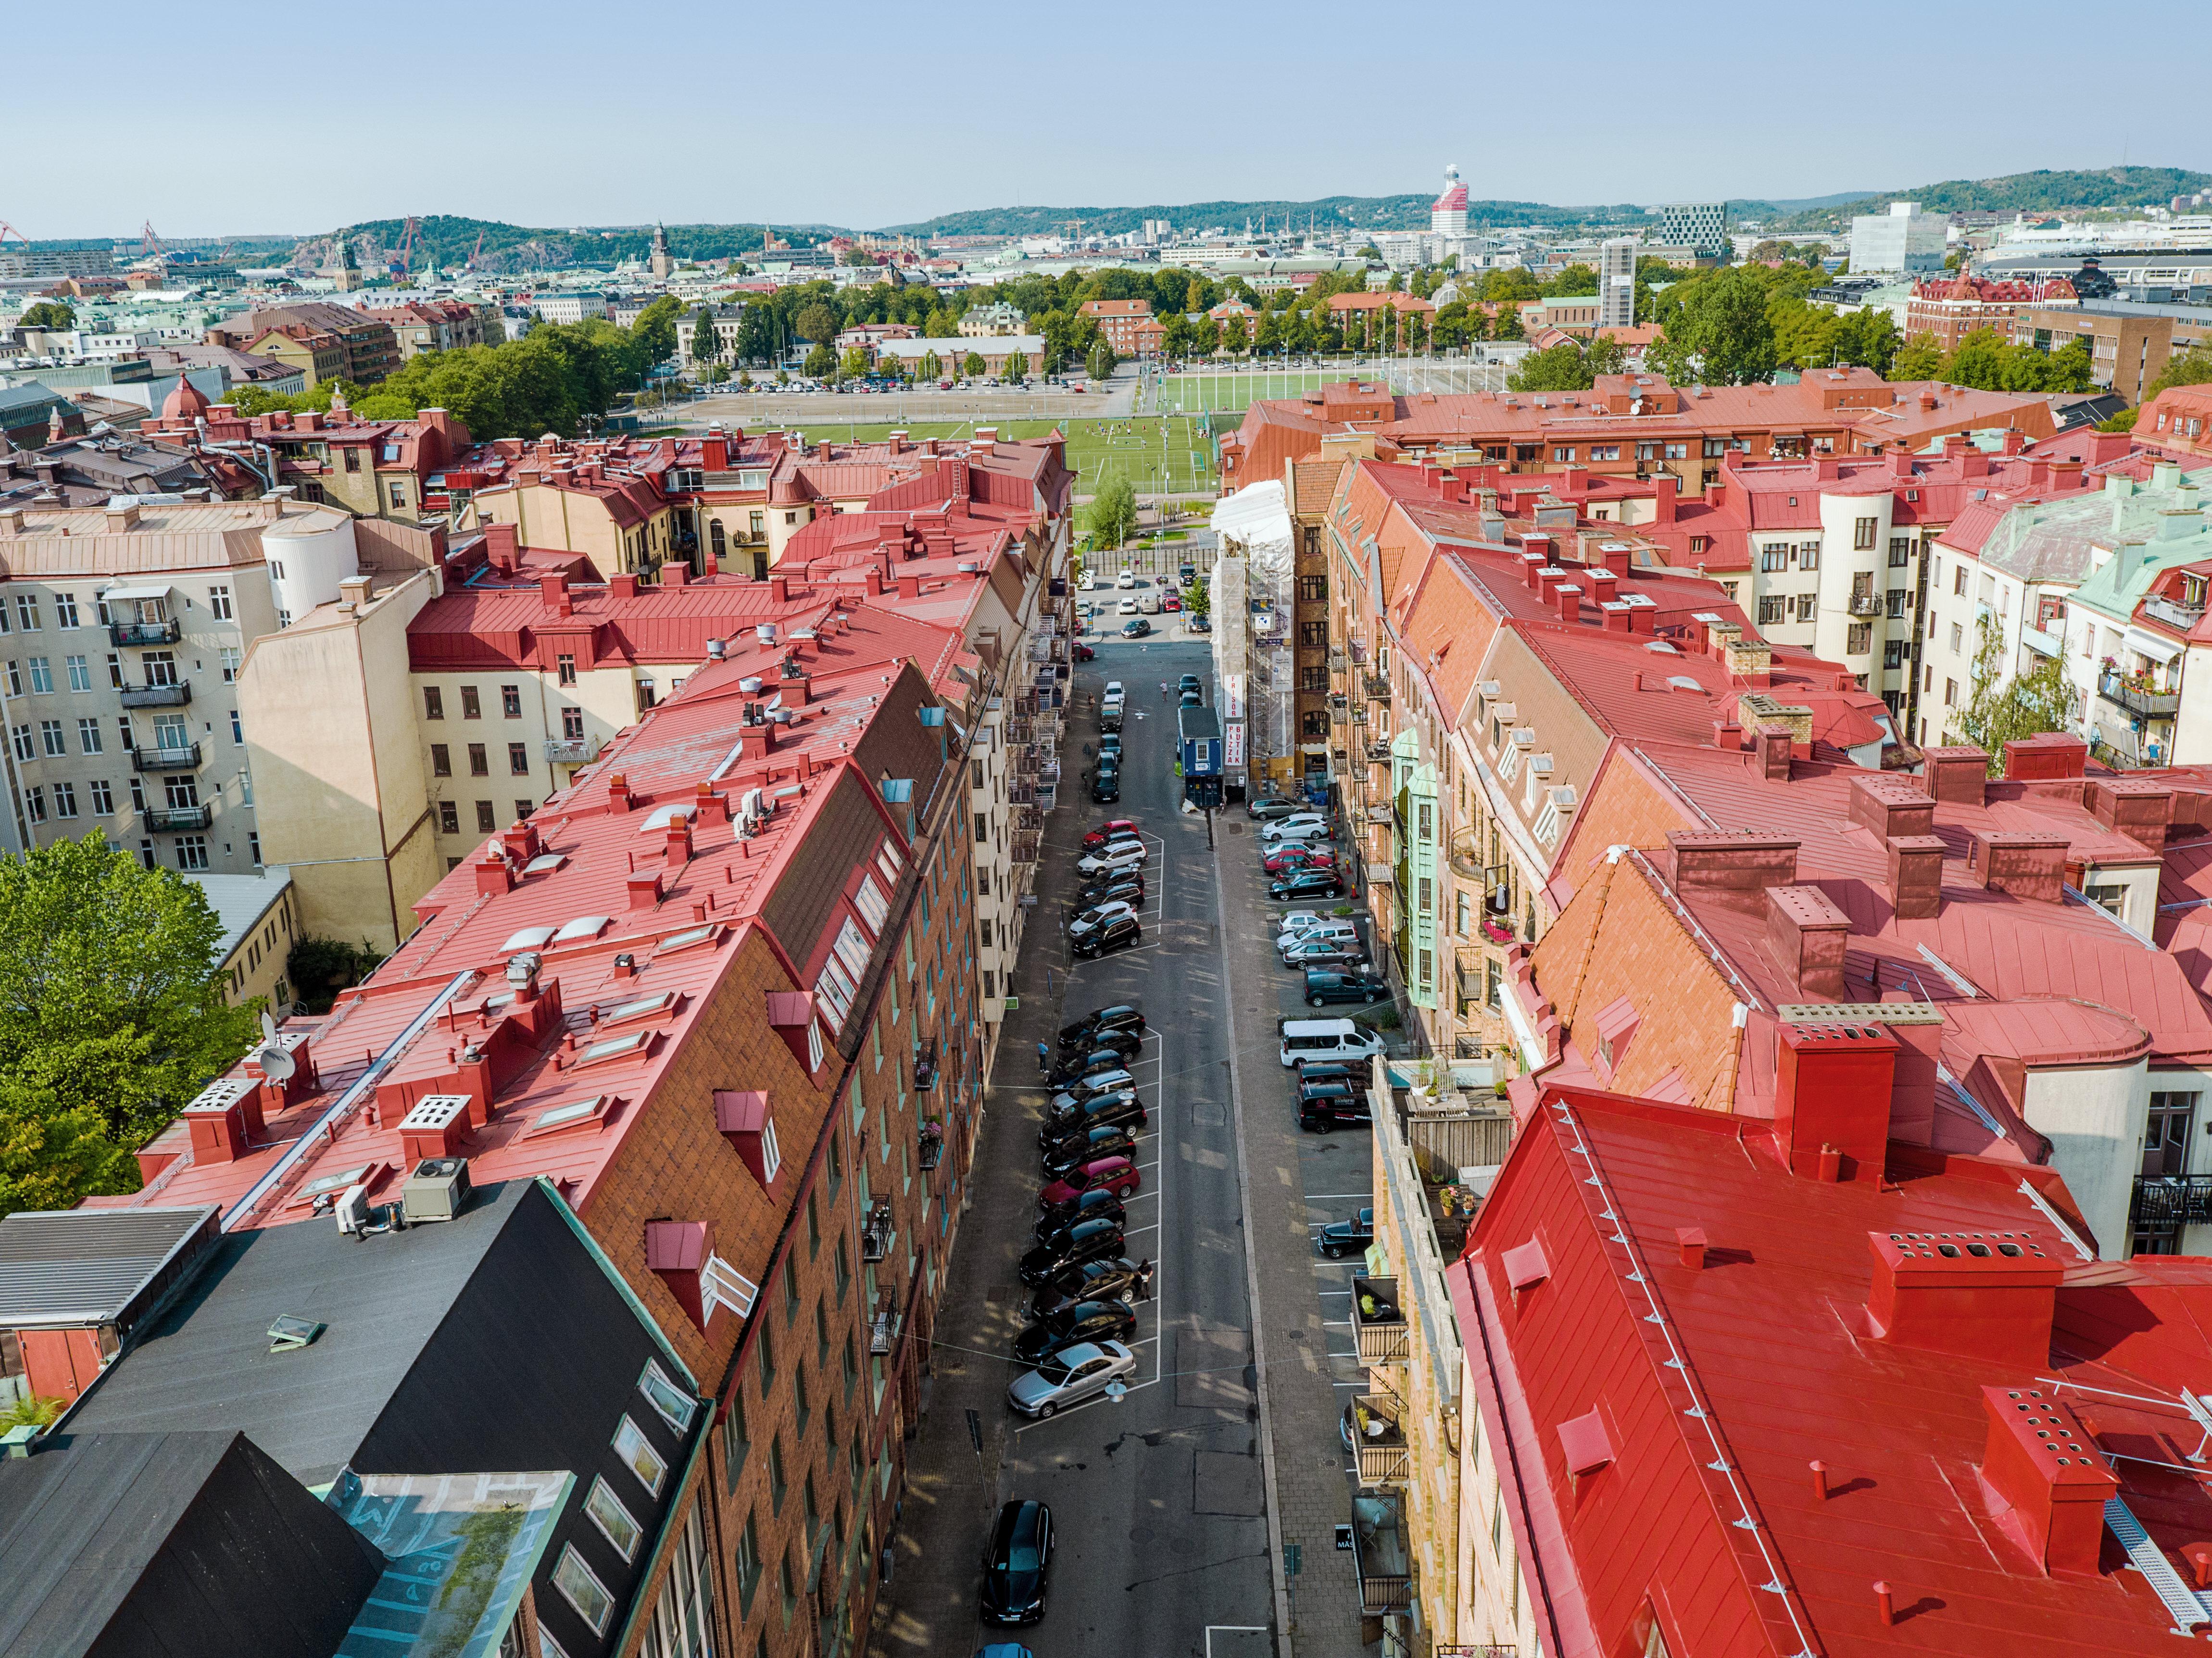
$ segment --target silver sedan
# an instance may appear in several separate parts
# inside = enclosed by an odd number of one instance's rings
[[[1021,1415],[1041,1419],[1098,1394],[1111,1383],[1133,1373],[1138,1362],[1131,1349],[1118,1340],[1073,1345],[1048,1357],[1040,1365],[1016,1379],[1008,1388],[1009,1406]]]

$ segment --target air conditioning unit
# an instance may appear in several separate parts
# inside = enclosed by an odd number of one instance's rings
[[[422,1160],[404,1184],[401,1194],[402,1213],[409,1224],[456,1218],[465,1206],[471,1189],[466,1158],[443,1157]]]

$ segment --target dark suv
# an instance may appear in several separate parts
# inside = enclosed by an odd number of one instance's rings
[[[1071,937],[1071,952],[1077,957],[1097,957],[1116,950],[1135,947],[1142,939],[1142,928],[1133,915],[1118,915],[1079,937]]]
[[[1118,1005],[1097,1010],[1062,1027],[1059,1034],[1059,1043],[1063,1048],[1091,1042],[1104,1032],[1121,1032],[1142,1036],[1147,1026],[1142,1011],[1133,1005]]]
[[[1309,969],[1305,975],[1304,998],[1309,1006],[1316,1007],[1333,1003],[1365,1003],[1388,999],[1390,994],[1387,981],[1379,976],[1342,971]]]
[[[1285,873],[1272,879],[1268,889],[1270,899],[1278,902],[1340,897],[1345,890],[1341,876],[1334,870],[1310,866]]]

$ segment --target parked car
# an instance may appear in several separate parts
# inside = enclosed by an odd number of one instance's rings
[[[1148,849],[1141,839],[1129,841],[1111,843],[1079,859],[1077,866],[1079,874],[1088,876],[1140,867],[1148,859]]]
[[[1110,1222],[1095,1219],[1079,1223],[1033,1246],[1023,1257],[1017,1270],[1022,1282],[1034,1290],[1052,1278],[1064,1267],[1097,1260],[1117,1258],[1121,1253],[1124,1239],[1121,1226]]]
[[[1073,1203],[1084,1193],[1094,1190],[1110,1190],[1117,1199],[1124,1201],[1141,1187],[1141,1174],[1127,1157],[1102,1157],[1043,1186],[1039,1195],[1039,1208],[1048,1211]]]
[[[1023,1625],[1037,1622],[1043,1615],[1053,1541],[1051,1515],[1048,1505],[1031,1500],[1016,1500],[1002,1504],[984,1556],[980,1612],[984,1622],[1004,1625]]]
[[[1364,1003],[1388,999],[1390,993],[1386,981],[1376,975],[1346,971],[1309,969],[1305,976],[1305,999],[1309,1006],[1317,1007],[1329,1003]]]
[[[1204,634],[1210,633],[1210,618],[1206,614],[1194,613],[1188,616],[1186,625],[1190,632],[1197,634]]]
[[[1152,631],[1150,623],[1141,616],[1132,618],[1122,626],[1121,632],[1123,636],[1130,638],[1146,637]]]
[[[1356,927],[1349,920],[1330,918],[1317,920],[1292,928],[1288,926],[1278,935],[1275,944],[1278,952],[1289,950],[1293,944],[1329,938],[1342,943],[1357,943],[1359,935]]]
[[[1353,1219],[1324,1225],[1316,1234],[1315,1241],[1316,1250],[1326,1258],[1334,1260],[1345,1255],[1363,1254],[1374,1242],[1374,1212],[1371,1207],[1361,1208]]]
[[[1119,1341],[1109,1340],[1098,1343],[1080,1343],[1048,1355],[1037,1366],[1015,1380],[1008,1388],[1009,1406],[1021,1415],[1041,1420],[1103,1392],[1109,1383],[1134,1373],[1137,1359],[1130,1348]]]
[[[1121,589],[1133,589],[1138,584],[1133,570],[1126,567],[1120,572],[1115,583],[1116,587]]]
[[[1178,580],[1186,586],[1196,580],[1196,574],[1195,565],[1190,563],[1182,563],[1178,566]]]
[[[1109,1123],[1129,1124],[1140,1127],[1148,1124],[1148,1112],[1135,1090],[1128,1090],[1093,1096],[1073,1104],[1062,1112],[1049,1113],[1039,1133],[1040,1145],[1078,1124],[1086,1127]]]
[[[1181,599],[1174,592],[1169,592],[1163,595],[1160,603],[1161,610],[1167,612],[1181,612],[1183,608]]]
[[[1119,915],[1108,920],[1095,929],[1079,933],[1071,929],[1070,942],[1072,953],[1078,958],[1093,958],[1115,950],[1133,948],[1141,944],[1143,936],[1141,924],[1134,915]]]
[[[1139,833],[1139,825],[1133,820],[1115,818],[1108,820],[1085,834],[1082,843],[1085,849],[1091,849],[1105,843],[1108,840],[1125,836],[1134,836]]]
[[[1142,1274],[1139,1263],[1125,1255],[1099,1258],[1066,1266],[1037,1288],[1030,1305],[1032,1318],[1047,1318],[1067,1306],[1085,1301],[1118,1300],[1127,1303],[1134,1300]]]
[[[1199,692],[1193,690],[1182,693],[1179,701],[1179,708],[1191,708],[1203,706],[1203,699]]]
[[[1282,841],[1327,835],[1328,832],[1328,820],[1322,814],[1308,809],[1268,823],[1261,830],[1261,841],[1271,845]]]
[[[1261,795],[1248,799],[1245,808],[1249,817],[1267,822],[1279,821],[1310,810],[1304,803],[1279,796]]]
[[[1194,673],[1185,673],[1180,677],[1178,683],[1178,690],[1185,692],[1202,689],[1202,683],[1199,676]]]
[[[1108,756],[1113,756],[1118,764],[1122,750],[1122,737],[1119,732],[1103,733],[1099,744],[1099,752],[1102,758]]]
[[[1124,598],[1118,602],[1118,612],[1124,616],[1132,616],[1139,613],[1139,603],[1134,598]]]
[[[1352,967],[1363,965],[1369,960],[1365,950],[1355,941],[1330,938],[1319,938],[1302,942],[1279,952],[1283,966],[1292,969]]]
[[[1118,802],[1120,796],[1120,768],[1117,763],[1102,762],[1093,774],[1090,786],[1091,797],[1096,804],[1111,804]]]
[[[1071,935],[1097,926],[1119,915],[1133,915],[1133,907],[1124,901],[1114,901],[1098,905],[1078,913],[1068,923],[1067,930]]]
[[[1121,902],[1139,907],[1145,899],[1145,886],[1140,872],[1130,872],[1121,876],[1103,878],[1079,889],[1073,900],[1073,908],[1078,910],[1092,908],[1107,902]]]
[[[1326,849],[1297,844],[1276,848],[1262,858],[1262,866],[1271,876],[1306,869],[1334,870],[1336,866],[1334,853]]]
[[[1344,890],[1343,881],[1335,871],[1319,868],[1308,868],[1285,873],[1272,879],[1268,895],[1275,902],[1340,897]]]
[[[1297,1084],[1302,1086],[1309,1083],[1337,1082],[1350,1084],[1365,1077],[1368,1072],[1364,1066],[1356,1067],[1342,1062],[1331,1060],[1310,1061],[1301,1060],[1295,1063],[1293,1068]]]
[[[1147,1029],[1144,1014],[1136,1005],[1123,1004],[1101,1008],[1060,1028],[1058,1042],[1063,1047],[1091,1041],[1107,1032],[1118,1032],[1142,1036]]]
[[[1086,1052],[1079,1049],[1072,1051],[1052,1067],[1046,1078],[1047,1085],[1056,1089],[1064,1088],[1089,1074],[1126,1068],[1126,1056],[1115,1048],[1103,1048]]]
[[[1077,1132],[1048,1147],[1041,1156],[1041,1171],[1047,1181],[1060,1179],[1085,1165],[1103,1157],[1133,1157],[1138,1145],[1134,1129],[1124,1125],[1102,1125]]]
[[[1027,1326],[1014,1339],[1012,1348],[1015,1357],[1025,1363],[1036,1364],[1049,1353],[1074,1344],[1109,1339],[1126,1341],[1134,1334],[1136,1316],[1132,1308],[1117,1301],[1079,1303]]]
[[[1310,1100],[1300,1100],[1298,1116],[1300,1129],[1309,1133],[1328,1133],[1339,1127],[1367,1126],[1372,1121],[1364,1096],[1347,1092],[1343,1095],[1330,1094]]]
[[[1048,1110],[1058,1110],[1064,1103],[1078,1105],[1096,1096],[1133,1089],[1135,1085],[1133,1077],[1125,1070],[1089,1073],[1066,1090],[1054,1096]]]
[[[1074,647],[1074,660],[1080,662],[1094,660],[1096,653],[1094,647],[1088,643],[1077,642]]]
[[[1109,1219],[1118,1224],[1126,1224],[1126,1210],[1121,1199],[1109,1190],[1097,1188],[1083,1193],[1067,1203],[1044,1209],[1036,1224],[1032,1242],[1040,1242],[1054,1231],[1081,1220],[1097,1218]]]

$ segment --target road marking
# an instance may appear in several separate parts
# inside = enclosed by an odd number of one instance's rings
[[[1370,1191],[1344,1193],[1327,1194],[1308,1194],[1307,1199],[1310,1203],[1329,1200],[1338,1200],[1352,1198],[1371,1199],[1373,1193]]]

